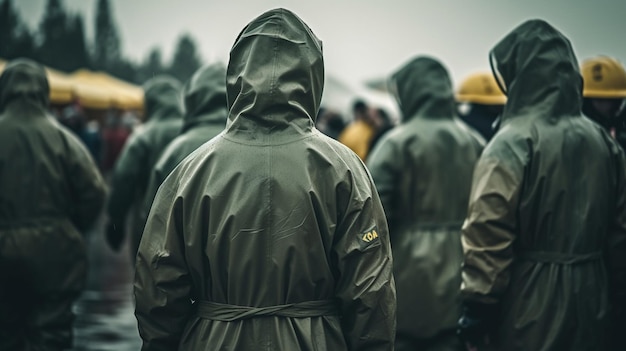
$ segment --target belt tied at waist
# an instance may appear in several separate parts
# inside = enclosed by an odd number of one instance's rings
[[[225,304],[207,301],[197,301],[197,313],[198,317],[205,319],[228,322],[265,316],[275,316],[297,318],[315,317],[333,315],[340,315],[336,300],[318,300],[316,301],[310,301],[281,305],[262,307],[254,307]]]
[[[567,265],[577,264],[601,260],[602,258],[602,252],[595,252],[583,254],[558,253],[554,252],[531,251],[523,252],[518,256],[522,260],[534,262]]]

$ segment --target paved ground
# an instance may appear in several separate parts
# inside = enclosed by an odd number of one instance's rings
[[[127,243],[119,253],[113,252],[106,243],[104,237],[104,221],[101,219],[94,229],[87,236],[87,241],[90,265],[86,289],[74,308],[76,314],[74,351],[96,350],[101,351],[111,350],[120,351],[136,351],[141,348],[141,344],[134,315],[134,304],[132,298],[132,287],[133,271]]]

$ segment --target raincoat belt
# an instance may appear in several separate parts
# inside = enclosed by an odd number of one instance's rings
[[[281,305],[262,307],[254,307],[224,304],[206,301],[197,301],[197,313],[198,317],[205,319],[228,322],[266,316],[273,316],[297,318],[317,317],[322,316],[339,315],[338,303],[334,300],[320,300],[316,301],[310,301]]]
[[[565,265],[569,265],[578,264],[601,260],[602,258],[602,252],[595,252],[583,254],[558,253],[554,252],[531,251],[521,253],[518,257],[522,260],[541,263],[545,263]]]

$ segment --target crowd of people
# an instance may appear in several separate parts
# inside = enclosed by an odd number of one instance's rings
[[[119,118],[109,118],[104,133],[86,123],[76,105],[69,106],[56,121],[47,109],[49,88],[42,66],[21,58],[8,63],[0,78],[0,350],[65,350],[72,346],[72,304],[85,284],[87,259],[82,234],[105,211],[107,243],[116,251],[128,240],[135,267],[134,300],[143,350],[620,350],[626,347],[621,334],[626,332],[626,157],[626,71],[618,60],[604,55],[578,62],[568,38],[544,20],[528,20],[504,36],[488,54],[492,72],[472,74],[455,89],[445,65],[435,57],[415,56],[389,77],[389,90],[396,98],[401,114],[399,121],[361,99],[354,101],[352,121],[321,105],[325,73],[321,42],[299,16],[282,8],[261,14],[245,26],[232,47],[228,65],[214,64],[200,68],[184,85],[169,76],[156,76],[145,83],[144,123],[130,132]],[[102,171],[111,172],[109,192]],[[110,151],[102,153],[101,137]]]

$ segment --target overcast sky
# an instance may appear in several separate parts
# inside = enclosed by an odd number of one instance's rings
[[[509,31],[526,19],[543,18],[562,31],[572,41],[579,59],[599,54],[608,54],[626,62],[626,0],[348,0],[217,0],[110,0],[121,36],[124,55],[138,61],[144,59],[151,47],[162,47],[164,60],[169,60],[178,37],[184,32],[190,32],[197,41],[204,61],[222,60],[227,61],[230,48],[241,29],[252,19],[266,10],[278,7],[285,7],[295,12],[306,22],[323,42],[326,71],[354,85],[373,78],[386,77],[415,55],[426,54],[439,58],[449,69],[457,82],[472,71],[488,69],[487,55],[492,46]],[[89,42],[93,39],[96,0],[63,0],[67,8],[84,16]],[[25,21],[34,28],[40,21],[47,0],[13,0]]]

